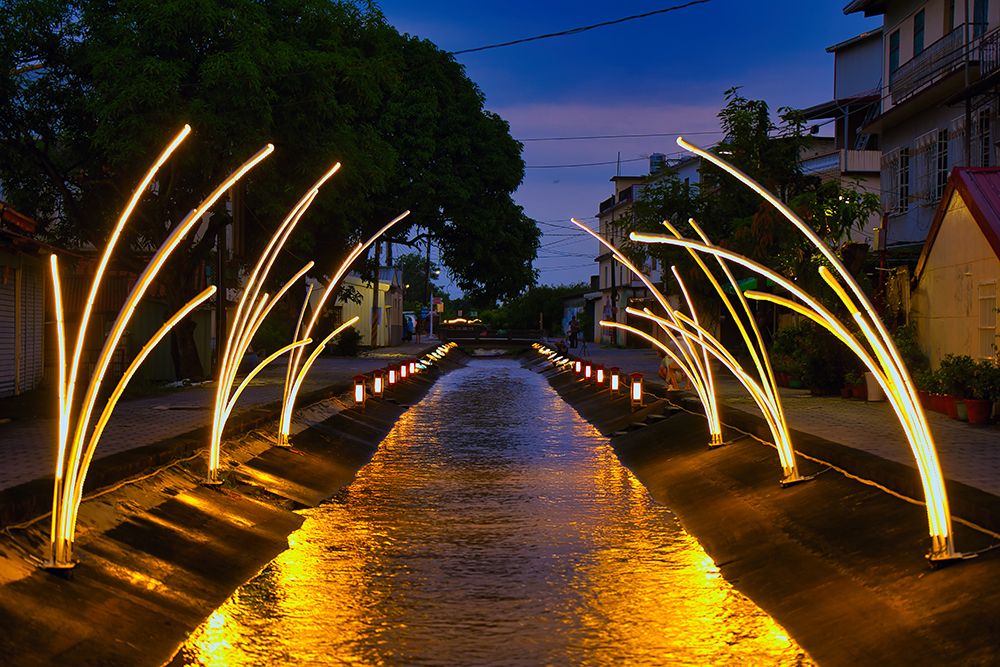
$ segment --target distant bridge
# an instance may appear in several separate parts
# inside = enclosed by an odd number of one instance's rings
[[[454,342],[463,347],[479,347],[488,348],[507,347],[511,348],[528,346],[532,343],[540,341],[546,333],[542,330],[507,330],[491,331],[482,325],[472,324],[464,324],[460,325],[441,325],[437,332],[442,342]]]

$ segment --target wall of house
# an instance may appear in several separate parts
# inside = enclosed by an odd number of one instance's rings
[[[980,284],[998,280],[1000,276],[1000,262],[959,195],[952,197],[935,242],[929,253],[916,289],[911,296],[911,319],[916,321],[920,345],[930,357],[932,367],[936,367],[947,353],[979,357],[979,336],[980,314],[979,292]],[[996,327],[996,312],[991,314],[992,326]]]
[[[113,358],[113,366],[109,371],[108,377],[120,378],[121,372],[116,372],[122,360],[132,361],[162,325],[173,313],[164,300],[146,298],[141,301],[131,319],[127,328],[128,334],[119,345],[123,352]],[[171,382],[183,379],[176,376],[170,350],[170,335],[168,334],[154,349],[139,368],[132,382]],[[189,315],[195,323],[194,338],[203,370],[206,375],[212,375],[212,340],[214,336],[213,313],[210,308],[204,307]],[[226,322],[231,326],[236,309],[231,309]]]
[[[40,386],[44,378],[44,317],[46,288],[45,279],[45,263],[33,257],[19,253],[0,252],[0,397],[22,393]]]

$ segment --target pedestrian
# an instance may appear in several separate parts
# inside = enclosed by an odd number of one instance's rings
[[[577,348],[577,339],[581,329],[580,328],[577,320],[575,314],[571,319],[569,324],[569,328],[570,348]]]
[[[680,373],[685,378],[685,390],[691,389],[691,381],[684,369],[676,360],[661,349],[658,349],[658,355],[661,360],[660,366],[658,372],[659,377],[664,380],[668,380],[668,389],[673,390],[679,389],[676,373]],[[681,351],[678,345],[673,339],[669,339],[666,344],[670,351],[680,358]]]

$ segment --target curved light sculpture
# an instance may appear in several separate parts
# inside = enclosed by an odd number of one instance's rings
[[[234,403],[246,382],[231,396],[240,362],[244,357],[255,333],[269,312],[288,289],[315,264],[311,261],[292,277],[269,302],[267,293],[261,295],[261,291],[271,269],[288,237],[317,196],[322,185],[340,169],[341,163],[337,162],[307,191],[291,210],[273,235],[258,260],[243,292],[226,342],[225,351],[220,364],[210,443],[207,484],[220,484],[219,474],[222,434]],[[296,338],[291,345],[282,348],[282,352],[300,348],[305,344]],[[250,372],[254,375],[279,354],[275,353]]]
[[[270,144],[259,151],[225,179],[200,205],[185,216],[161,245],[138,278],[106,337],[78,412],[74,415],[75,390],[85,335],[100,283],[114,247],[129,217],[158,170],[192,129],[187,124],[160,155],[133,193],[110,237],[98,266],[83,313],[73,355],[66,373],[65,338],[57,261],[52,257],[51,265],[56,303],[57,339],[59,347],[59,426],[49,553],[46,567],[61,569],[73,567],[72,552],[77,518],[86,476],[100,437],[118,399],[139,364],[134,362],[120,381],[101,414],[98,424],[89,437],[92,413],[103,378],[111,362],[112,355],[137,305],[172,252],[212,205],[248,171],[275,149]],[[185,314],[212,294],[207,289],[182,308]],[[155,334],[162,338],[183,315],[175,316]],[[153,348],[147,346],[139,356],[144,357]],[[75,428],[70,427],[75,415]]]
[[[761,411],[772,435],[778,454],[784,476],[780,482],[781,486],[788,486],[813,479],[808,476],[802,476],[798,470],[796,458],[787,426],[783,419],[783,414],[757,381],[749,375],[733,355],[716,339],[706,330],[682,315],[686,325],[697,332],[699,341],[705,351],[711,354],[730,370],[749,392]],[[686,329],[657,317],[648,311],[640,311],[628,308],[628,313],[656,321],[663,326],[673,329],[683,336],[694,339],[693,335]],[[648,334],[639,334],[649,339]]]
[[[860,328],[871,351],[866,350],[835,317],[813,299],[784,278],[746,258],[710,245],[659,235],[631,233],[630,238],[635,241],[661,243],[692,249],[736,262],[777,282],[806,303],[808,307],[796,306],[796,310],[819,322],[853,350],[870,370],[883,388],[901,423],[915,458],[925,497],[932,546],[927,556],[932,565],[964,557],[954,549],[950,510],[940,465],[930,432],[907,370],[887,331],[864,293],[839,259],[811,229],[779,200],[747,176],[721,159],[678,138],[678,144],[725,170],[757,192],[776,208],[805,235],[830,263],[840,278],[824,266],[820,268],[820,275],[833,288]],[[747,293],[749,298],[769,298],[757,293]]]
[[[711,438],[710,446],[715,447],[722,445],[721,422],[718,413],[718,407],[708,359],[704,351],[700,360],[697,351],[700,347],[692,344],[682,335],[679,340],[669,328],[660,325],[661,329],[676,346],[683,358],[679,357],[674,353],[668,351],[669,356],[680,366],[687,377],[691,378],[697,393],[704,407]],[[676,325],[677,317],[674,309],[654,285],[651,280],[640,271],[611,243],[576,220],[571,218],[572,222],[599,241],[603,245],[623,264],[639,278]],[[694,315],[693,305],[685,291],[685,297]]]
[[[286,373],[286,382],[276,444],[287,447],[291,424],[291,419],[297,394],[310,368],[300,365],[304,348],[300,348],[290,359],[289,367]],[[327,299],[333,294],[338,283],[356,259],[381,236],[399,221],[409,215],[410,211],[405,211],[387,224],[364,243],[358,245],[341,265],[328,286],[315,309],[304,331],[299,334],[302,338],[308,337],[319,318]]]

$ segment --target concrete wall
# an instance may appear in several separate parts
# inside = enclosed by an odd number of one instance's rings
[[[1000,262],[959,195],[952,197],[935,242],[931,249],[916,289],[911,298],[911,318],[917,322],[920,345],[929,355],[932,367],[936,367],[947,353],[979,357],[979,284],[1000,279]]]

